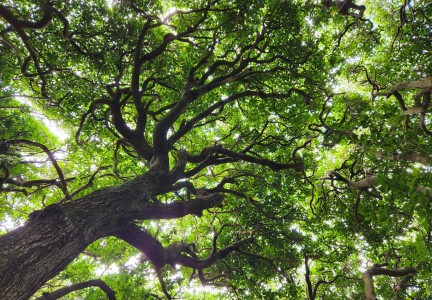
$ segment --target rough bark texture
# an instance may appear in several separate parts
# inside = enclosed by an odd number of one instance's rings
[[[27,224],[0,237],[0,294],[0,299],[27,299],[32,295],[47,281],[59,273],[91,243],[99,239],[113,234],[119,226],[123,226],[125,222],[138,219],[163,219],[176,218],[189,214],[200,215],[204,209],[220,205],[222,201],[221,195],[213,195],[188,201],[165,204],[150,201],[162,186],[163,181],[156,175],[150,172],[120,186],[105,188],[72,202],[51,205],[43,210],[30,214]]]

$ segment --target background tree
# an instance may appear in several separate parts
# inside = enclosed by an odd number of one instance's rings
[[[4,234],[0,238],[0,297],[7,299],[107,298],[126,299],[172,297],[217,299],[224,297],[275,299],[279,297],[321,299],[426,298],[431,292],[431,230],[430,135],[428,113],[432,84],[430,68],[430,18],[432,6],[425,2],[360,3],[362,15],[343,14],[316,1],[126,1],[84,1],[11,1],[0,4],[0,89],[0,163],[1,217]]]

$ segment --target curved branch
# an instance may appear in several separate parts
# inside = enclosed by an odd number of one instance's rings
[[[211,255],[206,259],[200,260],[191,252],[189,244],[182,242],[173,243],[164,248],[161,243],[157,240],[149,233],[143,229],[132,223],[120,228],[113,236],[120,238],[144,253],[147,259],[158,269],[162,268],[166,264],[174,265],[178,264],[195,269],[202,269],[207,268],[219,260],[222,259],[232,252],[239,250],[239,247],[245,244],[252,242],[254,238],[248,238],[232,244],[221,250],[217,251],[213,251]],[[189,253],[194,257],[183,255],[184,252]]]
[[[420,80],[414,81],[405,81],[392,87],[388,92],[388,97],[392,95],[396,92],[402,89],[413,88],[419,88],[423,89],[432,87],[432,76],[427,76],[429,77],[421,78]]]
[[[222,259],[231,253],[240,250],[240,246],[250,243],[255,239],[252,238],[249,238],[236,242],[218,251],[211,254],[207,259],[201,260],[190,257],[179,253],[175,255],[171,254],[172,255],[166,259],[170,264],[175,265],[177,264],[195,269],[204,269],[209,267],[218,261]]]
[[[78,145],[82,145],[82,144],[79,140],[79,136],[83,128],[84,124],[85,121],[90,114],[93,114],[96,108],[101,105],[106,105],[110,106],[111,104],[108,99],[104,98],[102,99],[96,100],[91,103],[89,108],[84,114],[81,118],[80,123],[78,127],[77,131],[75,135],[75,140]]]
[[[14,27],[33,29],[42,29],[46,27],[52,20],[53,14],[52,7],[50,1],[45,1],[45,2],[42,8],[43,12],[42,18],[38,21],[33,21],[21,20],[16,17],[5,5],[0,4],[0,16],[2,17]]]
[[[28,145],[35,146],[43,150],[46,154],[56,170],[60,180],[61,184],[61,188],[64,194],[68,200],[72,199],[68,192],[67,187],[66,181],[64,177],[63,173],[54,156],[52,152],[44,145],[40,143],[24,139],[19,139],[15,140],[8,140],[7,143],[10,144],[24,144]]]
[[[48,99],[49,98],[46,92],[46,81],[44,73],[41,68],[39,63],[38,56],[37,52],[33,45],[29,36],[24,29],[28,28],[39,29],[44,27],[50,23],[52,16],[51,6],[48,1],[44,6],[44,17],[39,22],[23,21],[14,16],[12,12],[4,5],[0,5],[0,16],[4,18],[15,30],[18,35],[21,39],[28,51],[41,81],[41,90],[42,96]]]
[[[339,278],[344,277],[344,275],[339,274],[337,275],[331,280],[330,281],[320,280],[315,284],[313,292],[313,293],[316,298],[317,291],[320,285],[323,284],[328,284],[326,285],[332,284]]]
[[[60,298],[72,292],[86,288],[91,287],[98,287],[104,291],[106,295],[109,300],[116,300],[115,292],[103,281],[100,279],[93,279],[95,280],[91,280],[84,282],[83,282],[70,286],[59,289],[54,292],[50,293],[46,293],[41,297],[40,297],[35,300],[55,300]]]
[[[293,169],[298,172],[301,172],[303,169],[303,164],[300,160],[296,162],[290,163],[280,163],[267,159],[236,152],[220,147],[221,148],[216,149],[216,153],[222,154],[228,157],[232,158],[236,160],[240,160],[260,165],[268,167],[273,170],[278,171],[286,169]]]
[[[146,258],[158,269],[162,268],[166,263],[164,248],[161,243],[157,240],[148,232],[136,225],[131,223],[120,229],[113,235],[123,240],[134,247],[138,249],[145,254]]]
[[[377,300],[374,288],[373,277],[379,275],[384,275],[392,277],[414,276],[417,272],[417,270],[413,268],[409,268],[397,270],[392,270],[384,268],[379,265],[378,266],[374,266],[363,273],[364,288],[365,294],[365,300]]]
[[[136,152],[143,158],[147,161],[151,161],[150,160],[153,154],[153,152],[150,146],[147,141],[142,134],[140,134],[130,128],[124,119],[121,112],[121,105],[119,101],[115,101],[110,104],[112,119],[113,123],[118,132],[131,144]]]

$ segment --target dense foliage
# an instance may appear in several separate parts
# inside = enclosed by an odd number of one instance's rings
[[[8,236],[19,236],[22,228],[38,227],[51,210],[72,211],[75,202],[119,186],[130,190],[135,178],[146,175],[153,183],[137,190],[151,186],[142,205],[164,204],[174,214],[146,214],[117,218],[114,206],[110,225],[120,230],[101,234],[64,268],[55,271],[33,297],[75,299],[137,299],[173,297],[189,299],[364,299],[427,299],[432,296],[432,190],[431,171],[432,132],[429,108],[432,86],[432,4],[425,0],[361,1],[344,13],[336,0],[327,5],[312,0],[154,1],[138,0],[46,1],[6,0],[0,4],[0,227],[4,244]],[[195,201],[204,204],[190,211],[179,207]],[[121,206],[136,205],[126,192]],[[50,250],[31,255],[51,256]],[[13,262],[13,252],[6,257]]]

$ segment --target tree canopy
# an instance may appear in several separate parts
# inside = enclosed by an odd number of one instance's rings
[[[425,0],[386,1],[238,0],[151,1],[147,0],[96,0],[86,1],[4,0],[0,6],[0,291],[0,299],[219,299],[424,299],[432,296],[432,130],[429,107],[432,89],[432,3]]]

